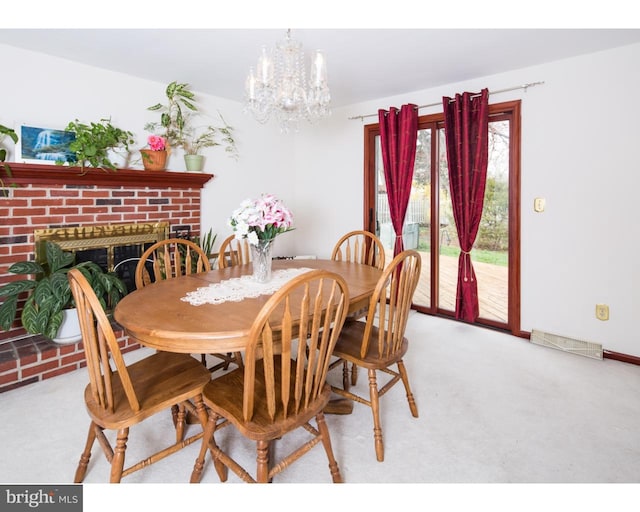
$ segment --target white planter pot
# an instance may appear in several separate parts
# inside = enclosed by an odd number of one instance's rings
[[[58,332],[58,336],[52,340],[59,344],[71,344],[76,343],[82,339],[77,311],[78,310],[75,308],[63,310],[63,321]]]
[[[107,151],[107,155],[110,161],[119,169],[125,169],[129,168],[130,162],[130,153],[124,149],[119,148],[117,149],[110,149]]]

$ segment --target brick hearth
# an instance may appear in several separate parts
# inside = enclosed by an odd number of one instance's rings
[[[34,258],[34,230],[63,226],[116,224],[121,223],[169,221],[171,233],[173,226],[186,226],[194,236],[200,233],[201,189],[213,176],[209,174],[163,171],[120,170],[113,172],[91,169],[82,173],[79,169],[49,165],[38,165],[9,163],[11,176],[0,168],[0,286],[19,277],[8,274],[8,268],[15,262]],[[17,320],[9,332],[0,332],[0,393],[80,368],[85,365],[82,343],[58,345],[43,337],[27,335]],[[125,352],[141,347],[136,343],[130,341],[119,326],[114,325],[120,344]]]

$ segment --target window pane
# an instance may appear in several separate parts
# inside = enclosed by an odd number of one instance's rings
[[[422,268],[420,281],[414,297],[414,304],[426,307],[430,306],[430,234],[431,160],[431,130],[419,130],[417,143],[411,194],[407,209],[403,231],[403,241],[405,249],[416,249],[422,254]],[[377,233],[385,247],[385,253],[387,264],[393,259],[393,251],[395,236],[395,231],[391,222],[380,144],[380,138],[376,136],[377,213]]]
[[[439,259],[439,287],[438,308],[454,312],[456,295],[458,267],[458,256],[460,251],[453,213],[450,191],[444,129],[438,129],[439,141],[439,211],[440,215],[439,226],[439,242],[440,246]]]
[[[482,219],[472,254],[472,259],[478,282],[478,294],[480,298],[480,317],[507,323],[508,316],[508,265],[509,185],[509,121],[504,121],[489,122],[489,150],[486,187]]]

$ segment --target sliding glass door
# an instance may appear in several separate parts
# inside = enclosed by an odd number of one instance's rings
[[[490,119],[489,162],[482,223],[472,253],[472,259],[477,277],[480,302],[480,314],[479,323],[518,332],[520,327],[519,296],[519,101],[492,106]],[[414,308],[427,313],[454,316],[459,247],[450,196],[442,114],[420,117],[412,190],[403,232],[404,247],[418,250],[422,256],[423,268],[420,281],[414,299]],[[365,211],[366,227],[377,234],[385,245],[388,262],[392,256],[395,233],[390,222],[379,140],[378,124],[365,126]]]

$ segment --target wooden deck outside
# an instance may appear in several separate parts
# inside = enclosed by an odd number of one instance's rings
[[[508,311],[508,271],[507,267],[478,262],[473,262],[474,268],[478,282],[478,291],[480,299],[480,317],[506,323]],[[458,257],[440,256],[440,293],[439,308],[454,311],[456,289]],[[414,305],[431,306],[430,281],[430,252],[419,251],[422,257],[422,269],[418,287],[414,296]],[[386,251],[386,260],[390,262],[393,258],[392,251]]]

